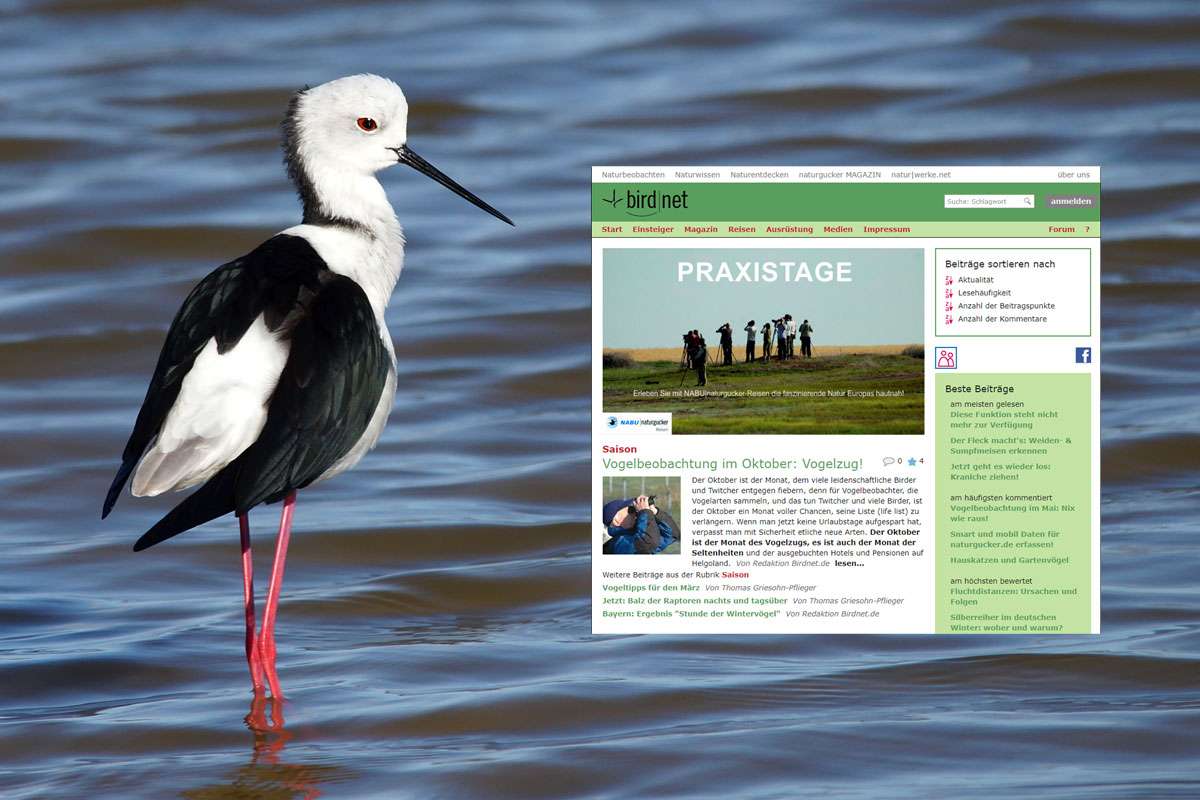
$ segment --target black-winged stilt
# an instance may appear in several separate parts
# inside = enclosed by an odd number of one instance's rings
[[[237,513],[241,536],[247,658],[255,691],[262,692],[264,675],[275,698],[281,696],[275,665],[274,627],[297,491],[353,467],[377,442],[392,406],[396,384],[395,356],[383,315],[403,265],[404,243],[401,227],[375,173],[397,163],[407,164],[505,222],[513,222],[428,163],[407,147],[407,101],[397,84],[376,75],[354,75],[300,91],[293,97],[283,124],[284,162],[303,203],[303,222],[272,237],[251,252],[214,270],[190,292],[172,323],[119,468],[104,503],[102,517],[107,517],[129,477],[136,497],[201,485],[138,540],[133,550],[142,550],[228,512]],[[281,500],[283,507],[261,630],[256,634],[248,512],[256,505]]]

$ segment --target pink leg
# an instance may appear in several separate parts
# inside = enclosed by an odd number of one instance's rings
[[[256,650],[255,633],[256,624],[253,582],[253,566],[248,514],[238,514],[241,539],[242,565],[244,584],[243,594],[246,632],[245,637],[245,650],[255,692],[261,692],[263,687],[261,660]]]
[[[283,699],[275,668],[276,650],[274,636],[274,630],[294,509],[297,495],[293,491],[285,498],[281,518],[274,563],[270,580],[262,628],[259,639],[258,649],[270,688],[272,696],[278,699]]]

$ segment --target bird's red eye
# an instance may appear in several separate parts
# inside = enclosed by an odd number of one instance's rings
[[[357,119],[357,126],[362,130],[368,132],[376,130],[378,126],[375,120],[367,117],[361,117]]]

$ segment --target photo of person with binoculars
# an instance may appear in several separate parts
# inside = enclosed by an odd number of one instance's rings
[[[603,503],[601,516],[604,526],[602,553],[613,555],[630,555],[679,554],[680,548],[681,530],[672,512],[678,513],[679,478],[619,478],[620,489],[627,489],[630,480],[647,484],[659,494],[644,494],[607,500]],[[605,496],[610,496],[614,479],[609,478]]]

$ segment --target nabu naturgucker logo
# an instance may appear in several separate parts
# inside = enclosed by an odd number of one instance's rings
[[[688,209],[688,190],[673,192],[651,190],[647,191],[627,189],[622,194],[615,187],[609,196],[600,199],[615,208],[622,208],[627,216],[642,218],[653,217],[663,209]]]

